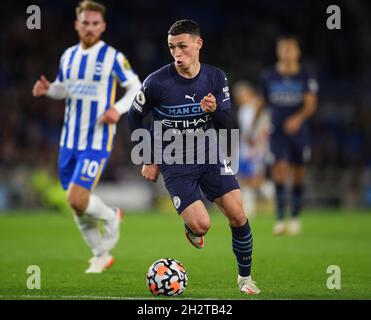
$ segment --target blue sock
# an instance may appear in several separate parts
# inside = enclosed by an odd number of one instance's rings
[[[278,220],[282,220],[284,219],[286,203],[286,192],[284,184],[279,183],[275,183],[276,195],[276,210],[277,218]]]
[[[243,277],[249,276],[251,272],[251,259],[253,247],[253,240],[252,235],[248,221],[247,221],[245,225],[238,227],[231,227],[232,235],[232,248],[237,260],[239,275]]]
[[[302,206],[302,202],[303,186],[301,185],[294,185],[292,189],[291,205],[292,215],[293,218],[297,218],[299,216],[300,210]]]

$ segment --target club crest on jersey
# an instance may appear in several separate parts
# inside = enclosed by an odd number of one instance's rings
[[[178,209],[180,207],[181,203],[181,201],[179,197],[178,196],[174,196],[173,198],[173,202],[176,209]]]
[[[95,74],[97,75],[101,75],[103,70],[103,63],[101,62],[97,62],[95,68]]]

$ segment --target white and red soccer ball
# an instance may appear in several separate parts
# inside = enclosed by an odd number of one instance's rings
[[[188,277],[187,272],[182,264],[178,261],[174,259],[170,258],[163,258],[154,262],[149,268],[147,274],[147,284],[152,294],[157,295],[173,296],[182,294],[186,288],[188,281]]]

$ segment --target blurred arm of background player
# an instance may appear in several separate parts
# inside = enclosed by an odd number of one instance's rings
[[[295,113],[286,119],[284,124],[284,128],[287,134],[292,135],[296,134],[300,129],[304,121],[310,117],[316,110],[317,106],[317,95],[311,92],[305,93],[304,99],[303,106]],[[261,97],[257,106],[257,111],[254,118],[250,131],[247,138],[249,143],[252,145],[254,144],[252,137],[253,137],[257,127],[258,119],[265,109],[266,104],[265,99]]]
[[[131,77],[125,84],[124,89],[125,87],[125,93],[121,99],[119,100],[105,112],[99,122],[101,124],[105,123],[114,124],[119,121],[121,115],[126,113],[130,110],[132,102],[137,94],[141,87],[141,83],[138,77]]]
[[[35,84],[32,91],[34,97],[48,96],[49,97],[57,100],[61,100],[66,98],[67,96],[67,91],[65,85],[59,82],[50,83],[50,82],[43,74],[38,81]]]
[[[127,113],[130,108],[131,103],[134,99],[136,94],[141,86],[141,81],[136,77],[132,77],[125,86],[125,93],[123,97],[115,103],[115,105],[110,108],[104,113],[99,122],[101,124],[107,123],[114,124],[118,122],[122,114]],[[47,96],[53,99],[60,100],[67,98],[67,90],[64,84],[57,81],[51,83],[43,74],[35,84],[32,92],[35,97]]]
[[[303,107],[299,109],[300,110],[295,113],[287,118],[284,124],[284,128],[287,134],[292,135],[296,134],[300,129],[304,121],[308,118],[316,111],[317,101],[317,96],[315,93],[309,92],[304,95],[304,98]]]

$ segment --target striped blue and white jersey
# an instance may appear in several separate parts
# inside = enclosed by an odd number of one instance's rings
[[[123,54],[107,44],[103,41],[99,41],[98,43],[87,49],[83,49],[80,44],[74,46],[67,49],[62,56],[56,81],[52,84],[55,86],[62,85],[66,92],[65,96],[66,102],[64,123],[60,142],[60,146],[68,149],[85,150],[92,150],[111,151],[114,136],[116,129],[116,125],[106,124],[100,125],[99,120],[106,110],[115,104],[116,85],[118,81],[122,87],[126,87],[132,82],[139,81],[137,76],[133,71],[127,59]]]

